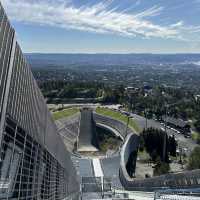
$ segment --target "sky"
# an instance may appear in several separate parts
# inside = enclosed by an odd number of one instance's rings
[[[0,0],[3,5],[12,24],[16,31],[16,34],[23,51],[27,53],[120,53],[200,53],[200,0]]]

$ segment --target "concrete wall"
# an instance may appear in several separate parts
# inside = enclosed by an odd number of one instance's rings
[[[136,152],[138,151],[139,141],[139,136],[135,134],[129,134],[127,137],[125,142],[121,150],[121,156],[120,167],[123,171],[123,175],[124,173],[125,177],[129,177],[129,176],[126,169],[126,165],[128,161],[131,154],[131,153]],[[136,162],[136,157],[135,159],[135,164]]]
[[[78,151],[98,151],[98,142],[96,134],[96,126],[93,118],[93,114],[91,109],[83,108],[81,111],[80,126],[79,130],[78,147]]]
[[[105,116],[95,113],[93,113],[93,115],[95,122],[100,124],[104,124],[108,126],[109,126],[114,129],[118,132],[119,132],[122,138],[125,138],[126,136],[126,124],[120,121],[114,119],[110,117]],[[127,134],[132,133],[134,132],[129,128],[128,127]]]
[[[177,189],[179,188],[181,189],[186,188],[199,188],[200,182],[200,170],[187,171],[185,172],[174,174],[170,174],[164,175],[157,177],[150,178],[144,179],[132,179],[124,175],[121,169],[120,170],[120,179],[122,183],[123,186],[128,190],[134,190],[153,191],[158,189],[171,188]]]
[[[125,189],[130,190],[155,191],[154,190],[166,188],[199,188],[200,184],[200,170],[186,171],[179,173],[173,173],[151,178],[142,179],[130,178],[126,170],[126,166],[127,160],[129,157],[132,151],[137,149],[139,143],[138,136],[136,135],[128,135],[122,149],[121,153],[120,172],[119,171],[120,180]]]

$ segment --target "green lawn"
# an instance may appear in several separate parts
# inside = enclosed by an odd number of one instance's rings
[[[114,119],[121,121],[125,123],[127,123],[127,118],[128,118],[127,116],[122,114],[119,112],[111,110],[112,109],[98,107],[96,110],[97,113],[103,115],[111,117]],[[129,123],[129,127],[135,131],[139,133],[141,131],[137,123],[132,119],[130,119]]]
[[[200,134],[196,132],[193,131],[192,134],[192,139],[196,141],[197,141],[200,136]]]
[[[138,151],[138,156],[140,159],[140,161],[144,161],[148,162],[150,158],[149,153],[148,154],[146,150],[142,150],[144,151]]]
[[[79,112],[79,108],[72,107],[74,108],[63,109],[65,110],[57,111],[52,113],[54,121],[55,120],[56,120],[67,117],[71,116]]]

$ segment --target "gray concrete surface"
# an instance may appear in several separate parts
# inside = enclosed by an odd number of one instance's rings
[[[105,178],[106,177],[111,177],[112,179],[112,183],[113,187],[118,188],[122,188],[121,181],[120,183],[119,176],[120,160],[120,155],[116,155],[114,156],[109,158],[105,158],[101,160],[101,163]]]
[[[98,142],[96,134],[95,123],[93,119],[93,114],[91,109],[82,109],[81,112],[80,125],[79,130],[78,145],[78,149],[76,149],[80,152],[94,151],[98,151]]]
[[[77,173],[79,177],[79,178],[84,177],[93,177],[94,175],[93,171],[92,162],[90,159],[84,158],[80,158],[73,156],[72,155],[72,160],[74,165],[76,168]]]

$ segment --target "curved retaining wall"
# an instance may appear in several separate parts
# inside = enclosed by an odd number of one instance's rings
[[[134,190],[153,191],[158,189],[169,188],[195,188],[200,186],[200,170],[187,171],[179,173],[173,174],[173,173],[151,178],[141,179],[136,179],[130,178],[130,177],[127,172],[126,167],[127,160],[133,150],[137,150],[139,142],[138,137],[137,135],[128,135],[124,144],[122,148],[121,155],[120,170],[119,172],[120,180],[125,189],[130,190]]]
[[[96,123],[108,125],[106,126],[109,126],[114,129],[118,132],[120,133],[121,137],[125,139],[126,135],[126,124],[120,121],[113,119],[113,118],[98,114],[94,112],[93,113],[93,117]],[[133,132],[129,127],[127,130],[127,135],[131,133],[133,134]]]
[[[114,136],[120,137],[120,138],[123,142],[124,138],[125,137],[122,137],[120,133],[115,129],[107,125],[100,123],[96,123],[96,127],[99,127],[110,132],[114,133],[116,135]]]
[[[138,151],[139,141],[139,136],[135,134],[129,134],[126,138],[126,140],[121,150],[120,157],[121,155],[120,166],[120,174],[122,174],[123,175],[124,179],[121,179],[120,177],[120,179],[122,183],[122,186],[125,178],[125,181],[127,178],[131,178],[130,177],[127,172],[126,165],[128,162],[130,156],[133,152],[137,152]],[[134,161],[136,164],[136,161],[137,157],[136,156]]]

